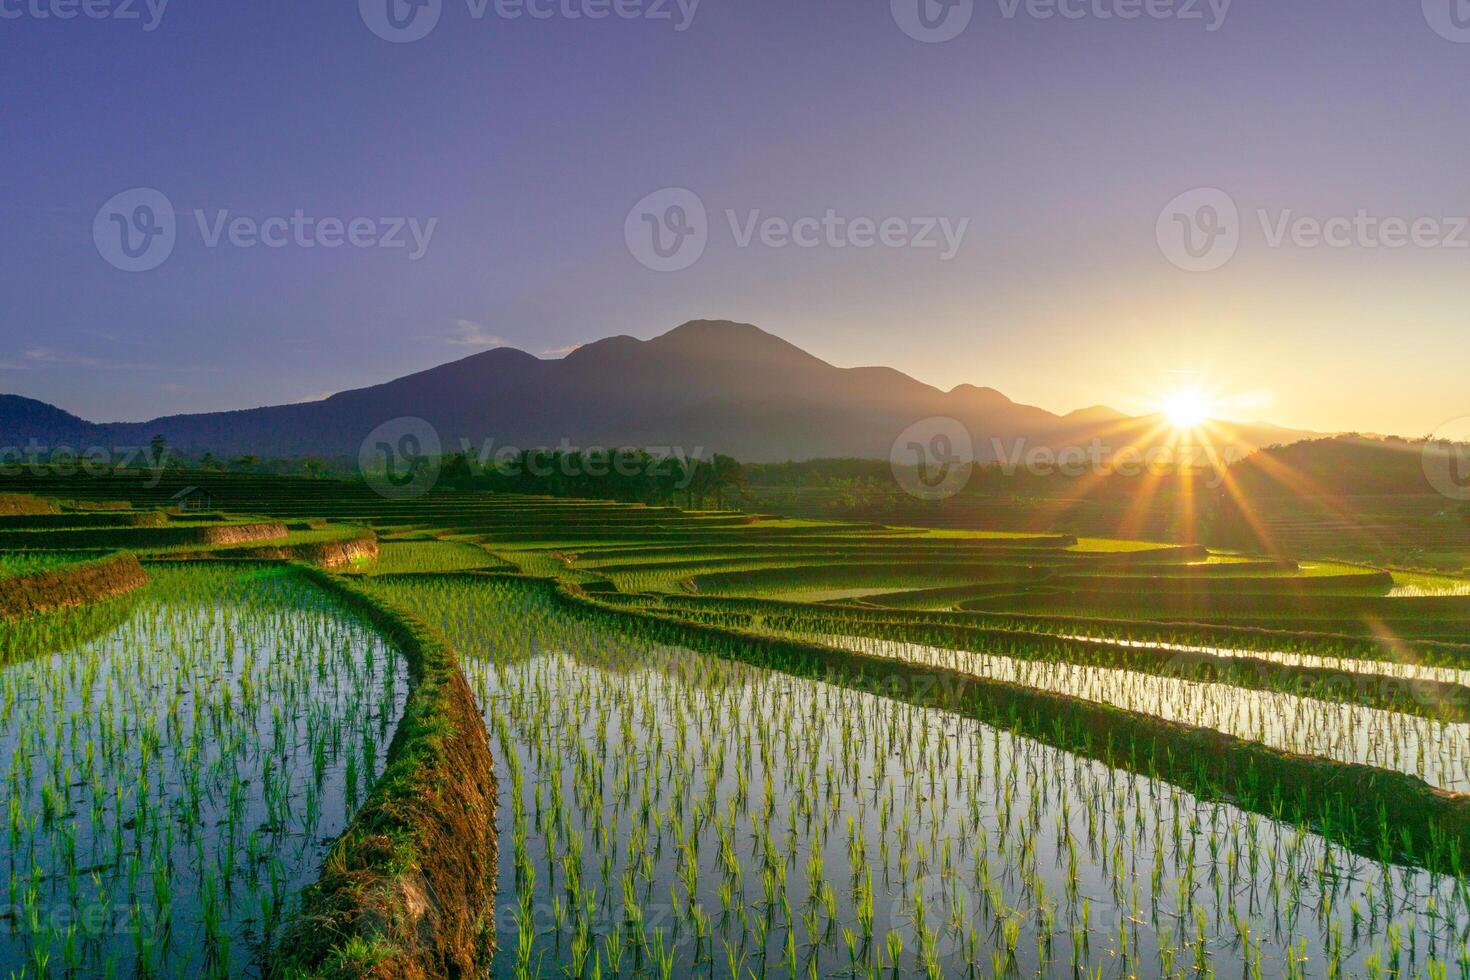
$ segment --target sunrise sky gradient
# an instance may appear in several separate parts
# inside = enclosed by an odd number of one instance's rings
[[[446,0],[441,26],[417,44],[388,44],[365,28],[355,0],[305,3],[172,3],[155,31],[116,21],[0,19],[0,142],[7,150],[0,195],[0,390],[42,399],[99,422],[302,400],[407,374],[502,342],[541,354],[622,332],[648,338],[700,316],[751,322],[841,366],[887,364],[944,388],[971,382],[1059,412],[1097,403],[1144,412],[1182,378],[1221,393],[1223,413],[1296,427],[1421,435],[1470,410],[1466,370],[1470,247],[1271,247],[1256,213],[1450,219],[1470,215],[1470,46],[1436,34],[1419,2],[1237,0],[1219,30],[1186,20],[1037,19],[996,0],[979,0],[969,29],[948,44],[921,44],[899,30],[887,0],[704,0],[687,31],[653,20],[471,20],[463,0]],[[207,249],[191,226],[193,209],[240,214],[438,218],[431,248],[415,263],[398,250]],[[951,262],[923,249],[739,248],[726,225],[725,210],[794,219],[811,215],[969,219],[964,245]],[[93,220],[104,201],[133,186],[163,190],[182,215],[178,247],[157,271],[130,275],[108,266],[92,242]],[[696,190],[714,223],[707,252],[691,269],[661,275],[635,262],[624,242],[624,221],[639,198],[666,186]],[[1238,203],[1244,224],[1238,254],[1218,272],[1186,273],[1163,257],[1154,229],[1165,203],[1194,187],[1221,187]]]

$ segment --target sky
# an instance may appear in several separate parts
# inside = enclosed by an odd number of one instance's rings
[[[0,0],[0,386],[100,422],[298,401],[390,379],[502,344],[550,357],[610,334],[652,337],[695,317],[750,321],[840,366],[890,365],[934,385],[983,384],[1058,412],[1100,403],[1142,412],[1180,384],[1216,392],[1216,413],[1314,429],[1424,435],[1470,412],[1466,367],[1470,217],[1470,13],[1461,0],[947,0],[533,0],[213,0]]]

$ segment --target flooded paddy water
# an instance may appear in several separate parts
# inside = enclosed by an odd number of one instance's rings
[[[260,973],[263,951],[294,906],[298,891],[316,879],[328,845],[342,831],[380,772],[407,693],[406,664],[397,651],[322,590],[285,569],[243,571],[226,567],[182,566],[155,568],[148,588],[114,610],[95,635],[79,640],[72,620],[97,618],[95,609],[13,627],[0,669],[0,784],[5,798],[0,859],[9,887],[0,898],[0,976],[234,976]]]
[[[996,976],[1445,976],[1470,969],[1464,946],[1470,903],[1462,878],[1366,859],[1310,831],[954,713],[829,679],[821,681],[723,659],[575,618],[534,588],[507,582],[403,579],[378,582],[380,591],[442,629],[459,652],[491,733],[501,791],[496,976],[929,977]]]

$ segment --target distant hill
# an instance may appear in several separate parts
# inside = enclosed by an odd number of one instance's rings
[[[404,415],[425,418],[439,430],[446,450],[457,450],[464,439],[478,449],[486,440],[523,449],[567,441],[574,446],[677,446],[691,453],[700,448],[755,462],[841,457],[887,459],[897,436],[916,421],[941,415],[961,420],[975,437],[975,457],[981,461],[994,460],[993,438],[1011,447],[1024,438],[1026,447],[1083,444],[1096,437],[1109,446],[1130,443],[1159,427],[1156,418],[1131,418],[1100,405],[1063,416],[1013,401],[994,389],[964,385],[946,392],[886,367],[838,368],[753,325],[697,320],[647,342],[623,335],[588,344],[561,360],[543,360],[517,349],[499,348],[376,386],[338,394],[318,402],[218,413],[170,416],[143,423],[92,423],[35,400],[0,395],[0,446],[23,445],[32,438],[44,445],[142,445],[158,434],[183,451],[224,454],[355,456],[364,438],[381,423]],[[1311,434],[1252,423],[1232,428],[1233,449],[1241,452]]]
[[[65,443],[73,448],[107,438],[106,427],[92,424],[47,403],[15,395],[0,394],[0,441],[7,446],[25,447],[31,439],[44,446],[52,447]]]
[[[1439,442],[1350,435],[1267,448],[1230,467],[1229,480],[1235,492],[1219,495],[1210,544],[1304,558],[1331,558],[1393,566],[1470,572],[1470,499],[1470,447]]]
[[[1387,437],[1365,436],[1355,434],[1296,442],[1264,449],[1243,459],[1230,468],[1232,479],[1245,497],[1310,496],[1341,496],[1427,494],[1435,492],[1427,477],[1425,467],[1426,441]],[[1443,460],[1444,448],[1435,444],[1427,449]]]

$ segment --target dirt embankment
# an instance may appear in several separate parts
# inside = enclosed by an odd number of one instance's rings
[[[121,554],[29,575],[10,578],[0,582],[0,618],[15,618],[93,603],[125,594],[147,583],[148,577],[136,557],[130,554]]]
[[[57,513],[58,509],[54,503],[46,499],[26,494],[0,494],[0,515],[40,515]]]
[[[295,545],[283,550],[290,554],[279,556],[309,563],[327,569],[338,569],[348,567],[359,561],[377,560],[379,553],[379,544],[375,535],[369,535],[341,540]]]
[[[162,527],[167,525],[167,517],[162,511],[152,510],[133,511],[108,511],[7,515],[0,515],[0,530],[75,530],[87,528],[113,528]]]
[[[307,570],[305,574],[342,597],[404,651],[409,661],[411,689],[385,768],[371,795],[327,856],[319,881],[305,892],[302,912],[278,943],[271,976],[410,978],[482,976],[495,948],[494,895],[498,850],[495,828],[497,790],[487,732],[471,691],[447,642],[422,622],[325,573]]]
[[[287,526],[278,520],[241,524],[213,525],[169,525],[158,527],[115,527],[14,530],[0,529],[0,548],[31,549],[133,549],[232,546],[287,538],[289,531]]]
[[[209,526],[191,529],[198,533],[200,543],[215,546],[227,546],[286,537],[290,534],[287,526],[282,522],[262,522],[261,523]]]
[[[172,560],[242,559],[302,562],[330,570],[346,568],[357,562],[375,560],[379,557],[379,544],[375,534],[371,532],[364,535],[345,539],[289,545],[252,548],[236,548],[194,553],[185,556],[171,555]]]

